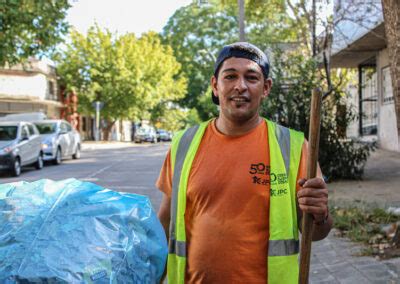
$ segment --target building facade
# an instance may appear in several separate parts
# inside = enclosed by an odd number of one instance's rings
[[[335,14],[336,24],[333,36],[331,63],[331,68],[357,68],[357,86],[349,88],[352,99],[352,104],[358,111],[358,120],[347,129],[350,136],[376,138],[380,148],[400,152],[399,135],[397,128],[396,115],[390,70],[390,60],[386,43],[384,21],[380,1],[370,0],[355,5],[354,1],[346,1],[336,0],[335,5]]]
[[[63,105],[61,101],[59,89],[57,83],[57,78],[55,68],[45,62],[34,59],[30,59],[28,63],[11,67],[7,67],[0,69],[0,116],[15,113],[38,112],[43,112],[49,118],[60,118],[61,112]]]

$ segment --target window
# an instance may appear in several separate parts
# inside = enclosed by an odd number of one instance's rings
[[[27,125],[30,133],[30,137],[31,136],[36,134],[36,132],[33,125],[27,124],[29,125]]]
[[[35,123],[36,126],[40,134],[48,134],[55,133],[56,131],[57,126],[56,123]]]
[[[72,127],[69,123],[65,123],[66,130],[69,132],[72,131]]]
[[[60,126],[60,129],[61,133],[67,133],[68,132],[68,128],[66,123],[62,122]]]
[[[0,141],[8,141],[16,139],[17,135],[17,127],[15,126],[0,126]]]
[[[29,135],[28,128],[25,126],[23,126],[21,132],[21,138],[29,137]]]
[[[54,82],[49,80],[48,83],[48,93],[50,98],[53,98],[55,93],[54,90]]]
[[[363,84],[362,89],[362,100],[360,101],[363,115],[362,120],[362,127],[361,131],[362,135],[377,135],[377,125],[378,115],[377,108],[378,98],[377,77],[377,73],[374,68],[364,68],[362,72],[362,80]]]
[[[389,66],[382,68],[382,103],[385,104],[389,104],[394,102],[394,100],[392,88],[392,84],[391,79],[390,70]]]

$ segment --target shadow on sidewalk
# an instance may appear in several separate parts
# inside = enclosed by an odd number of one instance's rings
[[[378,149],[372,153],[367,162],[364,173],[363,179],[358,181],[343,180],[334,182],[328,184],[329,194],[329,199],[335,203],[367,203],[381,207],[390,207],[388,206],[400,207],[400,153]]]

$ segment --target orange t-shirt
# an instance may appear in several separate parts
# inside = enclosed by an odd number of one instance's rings
[[[267,125],[265,121],[246,134],[238,137],[226,136],[217,131],[214,121],[208,125],[193,163],[189,177],[187,192],[187,204],[185,217],[187,238],[187,256],[186,283],[267,283],[267,265],[269,230],[269,210],[270,188],[269,183],[261,181],[269,179],[269,158]],[[157,182],[157,187],[171,198],[172,186],[172,172],[169,151]],[[305,158],[306,144],[304,144],[298,177],[306,177],[306,163]],[[259,164],[258,169],[263,168],[261,164],[265,165],[264,174],[252,174],[251,164]]]

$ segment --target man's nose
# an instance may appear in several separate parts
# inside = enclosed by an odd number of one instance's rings
[[[235,89],[236,90],[240,93],[240,94],[247,90],[247,86],[245,78],[241,77],[240,76],[236,82]]]

